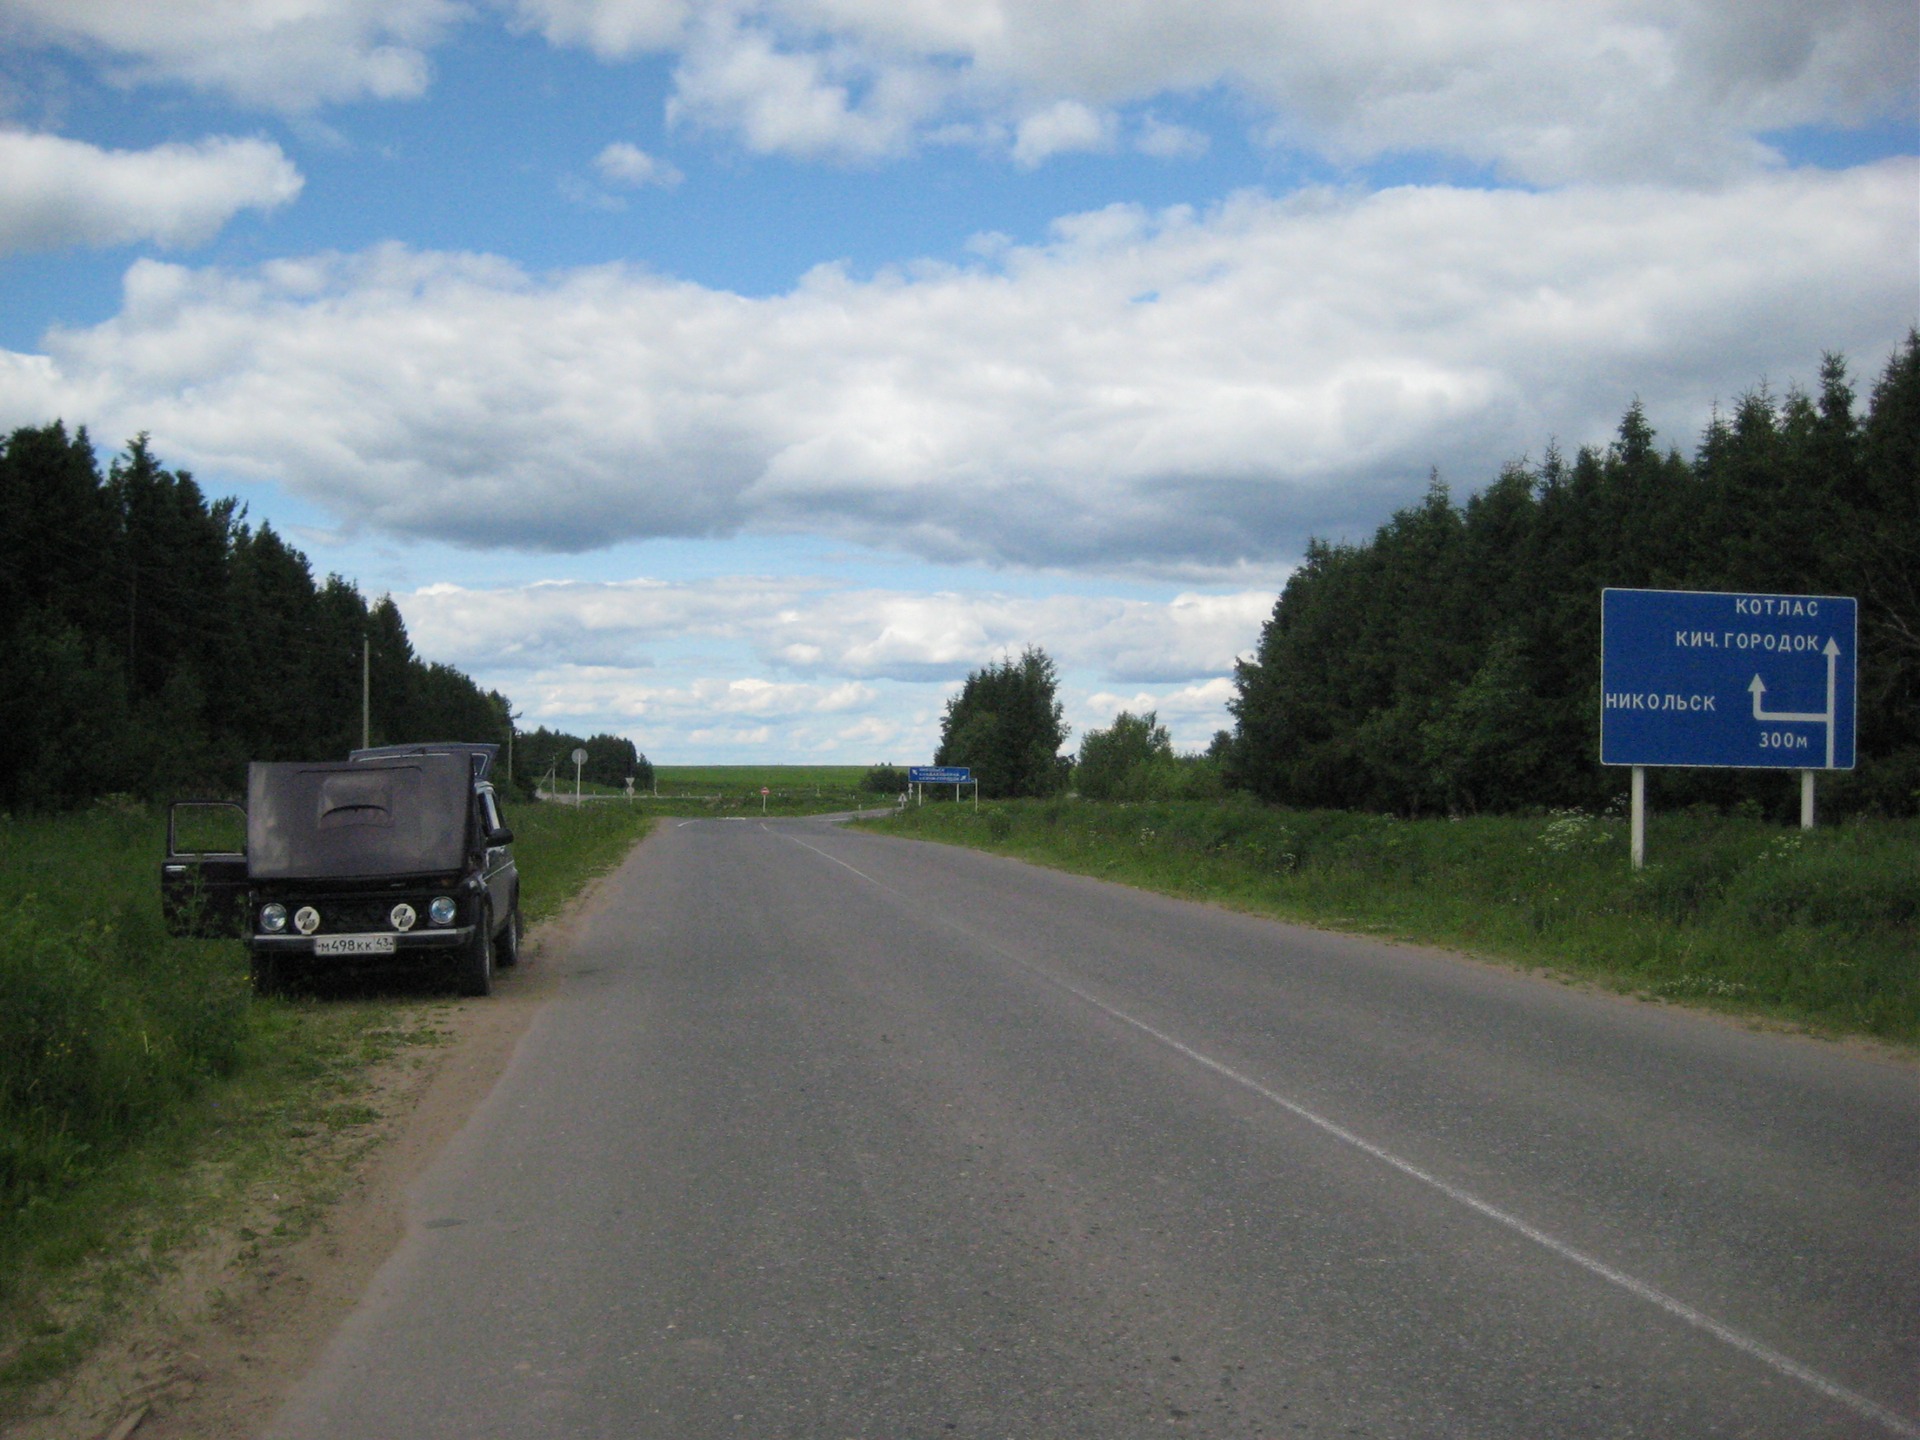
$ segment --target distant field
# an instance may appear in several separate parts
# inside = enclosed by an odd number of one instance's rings
[[[656,766],[654,786],[636,792],[634,804],[655,814],[702,815],[723,812],[747,812],[792,816],[870,808],[891,800],[859,789],[869,766],[744,765]],[[622,789],[589,783],[582,785],[582,798],[623,797]],[[556,798],[570,803],[574,787],[569,783],[560,785]]]
[[[757,793],[762,786],[779,793],[828,789],[853,793],[870,766],[848,765],[671,766],[663,765],[655,768],[658,792],[663,796],[670,795]]]
[[[741,765],[733,766],[709,765],[669,766],[655,766],[655,785],[636,792],[643,797],[656,793],[661,799],[757,796],[764,785],[776,796],[812,796],[815,791],[853,795],[867,772],[868,766]],[[585,780],[579,786],[582,796],[625,796],[624,787]],[[574,795],[575,785],[571,777],[560,776],[555,793],[564,800]]]
[[[862,765],[810,766],[802,765],[656,766],[654,786],[637,790],[632,804],[652,814],[699,815],[734,812],[794,816],[866,809],[890,802],[892,798],[861,790],[860,783],[870,767]],[[624,798],[624,789],[585,782],[581,787],[581,798],[602,801]],[[553,798],[570,805],[575,791],[571,781],[561,784]]]

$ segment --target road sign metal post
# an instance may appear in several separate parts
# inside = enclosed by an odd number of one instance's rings
[[[1644,769],[1651,766],[1790,769],[1800,771],[1802,828],[1812,828],[1815,771],[1852,769],[1855,762],[1857,602],[1850,597],[1651,590],[1608,588],[1602,594],[1601,763],[1633,767],[1633,864],[1639,869],[1644,862]]]
[[[1630,854],[1631,866],[1635,871],[1644,867],[1645,842],[1645,767],[1635,765],[1631,770],[1630,821]]]

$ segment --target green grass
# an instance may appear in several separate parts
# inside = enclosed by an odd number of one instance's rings
[[[243,948],[235,941],[175,941],[161,928],[157,891],[166,817],[136,806],[100,806],[88,812],[43,818],[0,817],[0,1414],[32,1385],[68,1368],[89,1348],[125,1298],[151,1287],[174,1249],[255,1196],[263,1210],[262,1243],[299,1233],[329,1201],[375,1115],[364,1094],[370,1067],[409,1048],[442,1042],[444,1015],[457,1002],[421,992],[328,1000],[251,998]],[[651,817],[624,805],[574,807],[530,804],[510,808],[525,914],[533,922],[556,913],[588,880],[612,867],[647,829]]]
[[[639,807],[605,802],[577,807],[550,803],[508,805],[504,818],[515,834],[514,850],[521,877],[522,913],[528,924],[545,919],[558,912],[585,884],[614,867],[651,824],[651,814]]]
[[[1240,801],[1117,805],[1064,800],[927,806],[878,824],[900,833],[985,848],[1146,888],[1323,926],[1469,949],[1653,996],[1908,1043],[1920,1040],[1920,821],[1862,820],[1807,832],[1705,813],[1651,817],[1645,870],[1629,868],[1625,820],[1576,814],[1418,821],[1352,813],[1283,811]]]
[[[206,1083],[231,1074],[242,1064],[250,1029],[246,971],[236,945],[171,940],[161,929],[157,896],[162,824],[139,809],[101,808],[80,816],[0,822],[0,1215],[62,1190],[126,1142],[159,1124]]]
[[[175,1254],[223,1223],[246,1218],[244,1258],[305,1233],[342,1191],[350,1163],[373,1143],[369,1125],[380,1117],[364,1096],[369,1067],[407,1049],[444,1043],[447,1000],[364,999],[321,1003],[276,1001],[257,1006],[235,1069],[164,1110],[136,1138],[101,1152],[57,1189],[38,1190],[0,1221],[0,1418],[15,1410],[30,1387],[63,1374],[85,1356],[123,1310],[148,1292],[172,1269]]]

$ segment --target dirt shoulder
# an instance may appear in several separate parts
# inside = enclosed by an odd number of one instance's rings
[[[359,1102],[378,1117],[346,1137],[320,1132],[313,1137],[315,1169],[334,1177],[333,1198],[298,1239],[278,1243],[262,1237],[278,1193],[167,1255],[164,1277],[125,1312],[113,1332],[76,1371],[35,1399],[30,1414],[0,1428],[5,1440],[249,1440],[264,1430],[291,1387],[314,1362],[405,1233],[408,1191],[503,1073],[535,1014],[559,986],[575,933],[595,907],[597,882],[556,918],[528,932],[520,966],[501,975],[493,997],[430,1007],[442,1043],[401,1049],[368,1070]]]

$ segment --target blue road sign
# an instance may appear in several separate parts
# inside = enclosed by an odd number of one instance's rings
[[[1611,589],[1603,591],[1601,762],[1610,765],[1723,767],[1848,770],[1855,766],[1857,603],[1850,597]]]
[[[910,766],[909,771],[909,783],[940,784],[956,784],[971,783],[971,772],[969,767]]]

